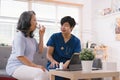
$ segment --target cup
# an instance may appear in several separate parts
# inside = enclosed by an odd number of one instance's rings
[[[42,31],[43,31],[44,27],[44,25],[40,25],[40,23],[36,28]]]
[[[59,69],[63,69],[63,62],[60,62],[59,67]]]
[[[41,29],[42,25],[38,24],[36,27],[37,29]]]

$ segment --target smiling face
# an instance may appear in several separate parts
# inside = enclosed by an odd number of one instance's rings
[[[61,26],[61,30],[63,34],[70,34],[73,28],[74,27],[70,27],[70,24],[67,22],[66,22]]]
[[[34,31],[36,28],[37,22],[36,17],[33,13],[31,20],[31,24],[30,31]]]

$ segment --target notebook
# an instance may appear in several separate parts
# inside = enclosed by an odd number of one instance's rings
[[[67,69],[58,69],[56,70],[69,71],[77,71],[82,70],[82,68],[81,61],[79,57],[80,53],[74,53],[71,58],[70,61],[70,62]],[[99,70],[100,68],[93,67],[92,70]]]

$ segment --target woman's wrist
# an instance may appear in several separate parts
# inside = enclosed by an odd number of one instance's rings
[[[43,38],[45,36],[43,35],[39,35],[39,38]]]

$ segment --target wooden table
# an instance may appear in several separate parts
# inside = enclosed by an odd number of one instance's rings
[[[101,78],[108,77],[112,77],[112,80],[119,80],[119,72],[117,71],[110,71],[98,70],[90,72],[76,71],[60,71],[54,70],[50,70],[49,73],[50,73],[50,77],[51,79],[49,80],[55,80],[55,76],[59,76],[63,77],[68,78],[71,80],[85,79],[90,80],[92,79],[90,78]]]

